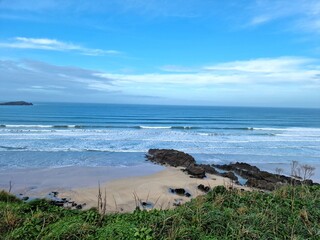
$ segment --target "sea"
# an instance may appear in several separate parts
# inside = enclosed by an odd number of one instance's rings
[[[276,108],[232,107],[138,105],[95,104],[65,103],[34,103],[34,106],[0,106],[0,170],[13,169],[40,168],[54,168],[70,166],[86,166],[90,167],[109,166],[129,167],[139,165],[145,162],[145,155],[150,148],[176,149],[190,154],[196,158],[196,162],[221,164],[239,161],[255,165],[268,164],[288,164],[294,161],[311,165],[320,163],[320,109]]]

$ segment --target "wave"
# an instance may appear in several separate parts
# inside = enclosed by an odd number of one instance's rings
[[[144,129],[200,129],[199,127],[183,126],[140,126],[137,128]]]
[[[173,127],[169,126],[139,126],[139,128],[144,129],[170,129]]]
[[[3,125],[0,125],[1,128],[82,128],[82,126],[80,125],[7,125],[1,124]]]
[[[294,133],[303,132],[316,132],[318,136],[320,128],[302,128],[294,127],[284,128],[262,127],[226,127],[204,126],[188,126],[174,125],[168,126],[146,125],[85,125],[87,124],[81,125],[76,124],[72,125],[67,124],[51,125],[38,125],[16,124],[18,125],[10,124],[6,125],[1,123],[0,128],[17,129],[58,129],[56,130],[63,129],[150,129],[159,130],[163,129],[182,130],[211,130],[224,131],[222,130],[229,131],[249,131],[256,132],[255,135],[268,135],[272,136],[280,134],[285,134],[282,132],[296,132]],[[199,133],[199,135],[206,135],[208,136],[215,135],[218,133]],[[310,135],[315,136],[314,133]]]

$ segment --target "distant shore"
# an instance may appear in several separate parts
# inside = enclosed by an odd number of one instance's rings
[[[3,102],[1,103],[0,101],[0,106],[32,106],[33,104],[33,103],[22,101],[13,101],[11,102]]]

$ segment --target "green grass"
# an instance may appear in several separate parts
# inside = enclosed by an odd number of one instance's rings
[[[235,190],[226,190],[223,186],[215,188],[205,196],[199,197],[184,205],[172,210],[135,211],[134,213],[108,214],[102,218],[94,208],[87,211],[69,210],[53,206],[44,200],[39,200],[28,203],[24,203],[7,193],[0,191],[0,239],[198,239],[313,239],[320,239],[320,186],[306,187],[285,187],[271,193],[251,192],[243,192]]]

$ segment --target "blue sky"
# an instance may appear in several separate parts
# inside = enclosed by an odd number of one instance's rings
[[[0,101],[16,100],[41,101],[157,104],[214,105],[225,106],[268,106],[291,107],[320,107],[320,0],[247,0],[235,1],[205,0],[100,0],[93,1],[59,0],[0,0]]]

